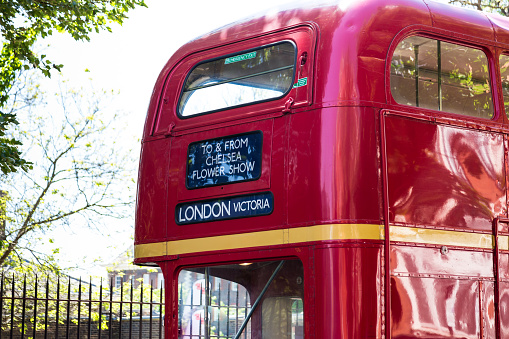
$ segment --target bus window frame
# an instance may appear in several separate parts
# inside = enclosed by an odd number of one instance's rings
[[[305,324],[304,333],[311,333],[314,325],[310,322],[306,322],[306,317],[311,318],[314,311],[314,298],[309,297],[315,283],[314,277],[309,266],[309,258],[305,259],[308,252],[307,246],[304,247],[297,247],[261,250],[255,253],[242,250],[236,250],[227,255],[223,253],[211,253],[202,255],[190,254],[179,255],[179,263],[173,268],[173,281],[178,282],[179,276],[182,271],[186,269],[239,264],[246,263],[288,261],[297,260],[301,263],[303,272],[302,283],[303,299],[302,297]],[[173,299],[171,305],[174,314],[179,315],[179,298],[177,297],[179,292],[179,283],[174,283],[172,288]],[[262,305],[267,296],[265,296],[259,306],[261,311]],[[174,326],[174,331],[178,331],[178,326]]]
[[[158,91],[157,108],[154,115],[151,119],[150,137],[168,136],[171,129],[171,135],[182,135],[185,131],[198,128],[210,129],[211,125],[227,122],[237,121],[265,115],[269,117],[281,115],[290,97],[294,100],[291,109],[309,106],[313,103],[314,87],[315,57],[318,35],[318,29],[315,23],[304,22],[288,27],[253,36],[248,39],[238,40],[225,44],[212,45],[199,50],[192,50],[178,58],[176,62],[172,64],[164,76],[164,83]],[[307,77],[308,81],[306,86],[296,88],[292,86],[288,93],[280,98],[240,107],[235,107],[225,110],[221,110],[212,114],[204,114],[194,115],[184,120],[178,116],[177,110],[182,89],[189,73],[198,63],[222,57],[231,54],[235,54],[239,51],[257,49],[263,46],[270,45],[285,41],[292,41],[296,47],[297,64],[303,53],[307,52],[307,60],[305,65],[296,65],[294,79]]]
[[[456,33],[452,35],[448,32],[442,29],[419,26],[415,27],[409,27],[399,32],[394,38],[388,50],[386,59],[385,80],[385,85],[386,101],[388,106],[398,110],[398,111],[413,112],[409,114],[427,115],[434,121],[438,121],[455,124],[463,126],[469,122],[486,125],[501,125],[507,123],[504,112],[503,102],[499,88],[500,84],[498,67],[500,66],[496,57],[503,53],[496,53],[497,47],[494,43],[488,43],[482,39]],[[425,38],[437,40],[482,51],[485,55],[487,59],[488,71],[493,108],[493,117],[489,119],[445,111],[437,110],[398,103],[392,95],[391,88],[391,66],[392,58],[397,47],[401,42],[412,36],[417,36]]]
[[[232,109],[255,105],[266,102],[275,101],[285,97],[290,93],[293,88],[293,86],[297,72],[298,48],[297,44],[291,40],[285,39],[277,42],[256,47],[246,50],[241,50],[210,59],[204,60],[194,65],[188,72],[180,89],[180,94],[178,98],[176,109],[176,114],[179,119],[191,119],[199,116],[217,113],[218,112],[227,111]],[[184,86],[192,72],[198,67],[203,64],[219,60],[260,50],[285,43],[290,43],[294,48],[294,53],[292,83],[286,91],[280,96],[265,99],[227,107],[203,112],[185,116],[180,111],[180,103],[184,95]],[[186,103],[192,96],[191,94],[186,100],[186,102],[182,108],[184,108]]]
[[[509,110],[506,110],[506,108],[504,96],[504,92],[502,86],[502,77],[500,59],[503,55],[509,58],[509,48],[505,47],[500,47],[497,49],[497,53],[494,59],[496,60],[497,70],[496,68],[497,76],[497,86],[499,86],[500,91],[499,95],[500,105],[500,115],[504,116],[504,119],[508,119],[506,120],[509,121]]]

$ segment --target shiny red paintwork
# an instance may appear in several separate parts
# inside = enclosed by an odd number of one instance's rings
[[[360,0],[291,7],[278,13],[233,24],[188,43],[174,54],[163,69],[154,89],[144,129],[138,186],[135,244],[140,244],[331,223],[361,223],[394,225],[491,234],[493,220],[496,215],[507,216],[508,120],[504,112],[498,77],[498,55],[509,51],[509,19],[424,0]],[[185,254],[175,257],[136,258],[137,263],[156,262],[166,276],[167,338],[177,337],[176,281],[179,269],[184,266],[291,257],[301,259],[304,265],[306,338],[381,338],[390,333],[393,338],[496,338],[493,250],[453,247],[444,255],[439,244],[392,243],[388,252],[384,251],[384,240],[362,241],[311,242],[296,246],[284,245],[254,249]],[[400,41],[411,34],[420,34],[483,49],[489,57],[495,115],[492,121],[399,105],[392,99],[389,84],[390,55]],[[294,89],[283,99],[180,120],[174,112],[186,73],[198,62],[281,40],[292,40],[298,45],[298,56],[307,51],[308,59],[297,78],[309,76],[308,87]],[[264,132],[262,176],[256,181],[190,190],[185,187],[186,156],[189,143],[255,130]],[[246,193],[253,191],[271,191],[274,195],[276,210],[268,216],[181,226],[175,224],[175,207],[179,202]],[[501,250],[499,262],[501,338],[509,338],[509,254]],[[289,114],[283,111],[289,96],[296,100]],[[509,233],[508,224],[502,223],[499,229],[501,236]],[[384,273],[390,263],[390,280]],[[384,305],[391,305],[389,315]],[[390,317],[389,328],[384,322]]]
[[[471,130],[421,122],[391,115],[386,121],[386,128],[388,132],[387,145],[389,164],[389,199],[393,222],[406,224],[438,226],[454,229],[484,231],[491,232],[493,215],[506,215],[507,210],[506,195],[506,184],[504,164],[504,137],[502,133],[492,133],[483,131]]]

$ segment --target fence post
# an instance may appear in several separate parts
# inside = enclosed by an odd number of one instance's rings
[[[71,281],[69,277],[68,281],[68,285],[67,302],[67,308],[66,327],[66,338],[69,338],[70,330],[70,312],[71,294]]]
[[[21,327],[21,339],[24,339],[25,329],[25,325],[26,305],[26,273],[24,276],[23,283],[22,302],[22,313],[21,320],[22,324]]]
[[[59,339],[58,338],[59,330],[59,314],[60,296],[60,280],[58,276],[57,278],[57,290],[56,309],[56,321],[55,338]]]
[[[113,307],[113,277],[110,281],[110,290],[109,313],[109,338],[111,339],[112,337],[112,325]]]
[[[14,317],[15,299],[15,277],[13,273],[12,282],[12,286],[11,297],[12,295],[11,302],[11,314],[10,333],[10,339],[13,339],[14,323]]]
[[[152,309],[153,297],[153,280],[150,280],[150,298],[149,317],[149,338],[152,338],[152,313],[153,307]]]
[[[87,339],[91,339],[92,318],[92,279],[93,278],[89,277],[89,301],[88,313],[89,317],[88,322],[88,335]]]
[[[123,286],[123,280],[120,287],[120,302],[121,300],[119,307],[119,339],[122,339],[122,326],[123,308]]]
[[[100,291],[99,302],[99,327],[98,325],[99,330],[98,334],[98,338],[101,339],[102,327],[102,302],[103,286],[103,282],[101,277]]]
[[[32,337],[35,339],[36,337],[37,311],[38,291],[38,277],[39,276],[35,275],[35,279],[34,296],[34,301],[33,299],[34,305],[33,321],[32,328]]]
[[[140,306],[139,323],[139,339],[142,339],[142,329],[143,325],[142,320],[142,316],[143,310],[142,312],[143,306],[143,281],[140,285]]]
[[[47,339],[48,320],[49,304],[49,277],[47,276],[46,284],[45,303],[45,318],[44,335],[44,339]]]
[[[81,314],[81,290],[82,286],[81,281],[81,277],[79,278],[78,293],[78,301],[77,326],[77,339],[81,338],[80,337],[80,332]],[[35,336],[34,337],[35,339]]]
[[[162,339],[163,317],[164,317],[163,312],[162,306],[163,302],[163,287],[161,284],[160,288],[160,292],[159,311],[159,339]]]
[[[130,304],[129,323],[129,339],[133,338],[132,337],[132,320],[133,302],[133,281],[131,278],[130,291]]]

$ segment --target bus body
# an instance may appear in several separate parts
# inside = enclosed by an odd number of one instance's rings
[[[361,0],[299,4],[272,14],[229,25],[186,44],[171,57],[158,78],[151,99],[143,135],[138,184],[135,236],[135,264],[160,266],[165,278],[165,338],[509,338],[509,228],[507,216],[509,108],[509,19],[427,0]]]

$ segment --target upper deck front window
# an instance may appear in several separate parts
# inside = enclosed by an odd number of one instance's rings
[[[487,57],[483,51],[455,44],[423,37],[413,36],[404,40],[397,46],[391,61],[391,92],[394,99],[401,104],[414,106],[489,119],[493,117],[493,107]]]
[[[195,115],[229,108],[278,98],[284,96],[291,88],[293,84],[296,54],[296,49],[293,43],[289,42],[281,43],[258,49],[227,56],[215,60],[202,63],[196,66],[187,77],[179,103],[178,112],[181,117],[187,117]]]

